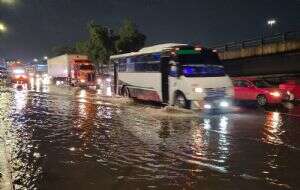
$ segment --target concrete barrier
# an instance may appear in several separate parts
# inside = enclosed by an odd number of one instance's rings
[[[262,44],[256,47],[240,48],[242,49],[228,51],[222,52],[219,53],[220,59],[225,60],[241,59],[244,58],[255,57],[268,55],[275,54],[280,54],[288,52],[299,51],[300,49],[300,40],[293,40],[295,41],[280,42],[268,44]]]

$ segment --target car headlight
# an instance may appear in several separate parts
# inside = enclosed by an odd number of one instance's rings
[[[276,97],[280,97],[281,95],[281,93],[277,91],[273,92],[271,92],[270,95]]]
[[[198,87],[194,89],[194,92],[199,93],[203,93],[204,91],[204,89],[199,87]]]

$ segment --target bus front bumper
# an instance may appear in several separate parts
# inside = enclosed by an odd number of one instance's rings
[[[225,110],[229,109],[232,105],[232,99],[230,98],[221,98],[223,99],[207,100],[192,100],[191,103],[191,109],[195,109],[210,110],[217,109],[221,110]]]

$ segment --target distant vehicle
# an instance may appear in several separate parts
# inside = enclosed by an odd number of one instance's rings
[[[233,95],[233,87],[231,79],[227,76],[216,52],[203,48],[191,46],[184,44],[168,43],[144,48],[139,51],[126,54],[111,56],[111,73],[114,77],[114,86],[117,93],[127,97],[145,100],[161,102],[165,104],[174,105],[181,108],[203,109],[226,108],[230,107],[230,101]]]
[[[28,83],[29,79],[28,81],[28,75],[23,64],[19,63],[15,63],[17,64],[13,64],[9,65],[9,69],[8,70],[10,81],[13,83]]]
[[[106,87],[110,87],[112,84],[113,79],[111,75],[109,74],[101,74],[96,77],[97,79],[97,87],[99,88]]]
[[[63,55],[49,59],[48,60],[48,76],[54,81],[60,83],[66,83],[70,84],[74,86],[95,86],[96,84],[95,69],[90,60],[88,60],[88,57],[84,55],[71,55],[65,54],[67,55]]]
[[[234,92],[235,96],[234,96],[236,100],[253,101],[257,101],[257,103],[261,106],[265,106],[269,104],[279,104],[283,102],[281,101],[288,100],[289,96],[283,91],[282,91],[278,88],[274,87],[264,80],[255,78],[236,78],[233,80],[234,88]]]
[[[294,100],[299,101],[300,99],[300,84],[299,84],[294,80],[289,80],[284,82],[279,85],[279,89],[286,92],[286,93],[290,95],[290,100],[292,101]]]

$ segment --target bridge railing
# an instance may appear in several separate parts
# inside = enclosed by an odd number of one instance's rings
[[[289,31],[291,32],[279,33],[275,34],[271,36],[266,36],[259,38],[249,39],[241,41],[228,43],[211,47],[211,48],[216,50],[219,52],[231,51],[238,50],[245,48],[253,47],[262,46],[273,43],[284,42],[294,40],[300,40],[300,31]]]

